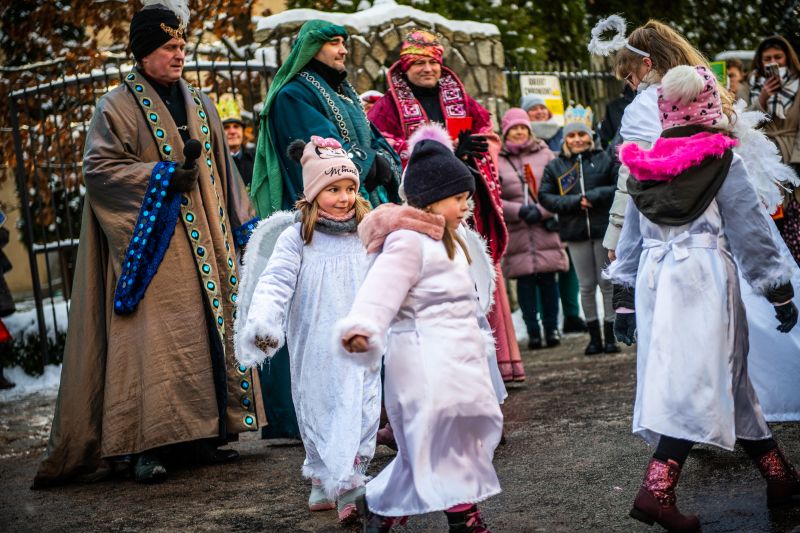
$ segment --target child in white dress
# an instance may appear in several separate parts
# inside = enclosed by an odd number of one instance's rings
[[[336,326],[338,338],[352,358],[376,366],[385,350],[384,404],[399,448],[396,458],[368,484],[361,514],[367,514],[366,532],[386,532],[409,515],[445,510],[452,532],[488,532],[475,504],[499,493],[501,488],[491,461],[502,432],[502,416],[490,377],[487,355],[494,347],[491,331],[487,331],[476,293],[476,285],[470,271],[470,263],[477,261],[492,267],[481,248],[469,247],[465,241],[474,237],[461,223],[468,215],[467,200],[476,188],[471,170],[454,156],[447,133],[437,126],[425,126],[410,139],[411,154],[402,184],[409,206],[382,206],[368,216],[358,231],[369,251],[377,253],[348,316]]]
[[[329,345],[330,332],[336,320],[349,311],[367,266],[367,255],[356,232],[358,223],[369,212],[369,204],[358,195],[359,177],[357,169],[336,140],[312,137],[308,145],[296,140],[289,149],[290,156],[300,160],[303,168],[304,196],[298,203],[296,214],[279,213],[261,223],[252,238],[245,260],[244,278],[248,271],[250,254],[270,253],[259,249],[277,224],[290,224],[278,237],[265,269],[252,275],[259,277],[251,294],[241,294],[242,301],[249,300],[249,307],[237,323],[237,359],[246,366],[257,365],[269,358],[284,344],[284,332],[290,358],[292,395],[306,455],[302,470],[303,476],[313,481],[308,504],[311,512],[338,508],[340,522],[357,520],[355,500],[364,490],[366,468],[374,453],[380,413],[380,370],[366,367],[348,357],[342,357]],[[253,285],[252,280],[242,279],[243,287]]]

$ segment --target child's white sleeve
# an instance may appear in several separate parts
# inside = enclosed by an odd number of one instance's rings
[[[284,324],[287,311],[294,294],[302,260],[303,242],[297,227],[293,226],[286,229],[279,237],[265,269],[261,274],[254,290],[246,322],[240,331],[239,350],[236,355],[239,363],[248,366],[257,366],[273,356],[285,343]],[[271,342],[266,352],[256,346],[256,336]]]
[[[409,291],[419,280],[423,258],[422,244],[418,233],[408,230],[400,230],[392,233],[387,237],[382,250],[375,259],[360,288],[351,309],[350,313],[336,324],[334,341],[337,345],[339,352],[344,351],[341,345],[342,339],[348,339],[356,335],[361,335],[367,338],[370,350],[366,353],[347,354],[371,366],[378,364],[385,350],[385,337],[390,325],[406,298]]]
[[[636,280],[643,241],[640,230],[640,214],[633,200],[629,200],[627,205],[622,229],[616,249],[616,259],[603,271],[603,276],[616,284],[631,288],[635,287]]]

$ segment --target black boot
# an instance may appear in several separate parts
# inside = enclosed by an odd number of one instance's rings
[[[603,332],[605,340],[604,349],[603,348],[604,353],[619,353],[621,350],[616,341],[614,333],[614,322],[604,321],[604,330]]]
[[[595,355],[603,352],[603,343],[600,328],[599,320],[594,320],[587,323],[588,329],[590,336],[590,340],[585,350],[585,355]]]
[[[0,367],[0,390],[5,389],[9,389],[15,387],[15,383],[14,383],[10,381],[4,376],[2,367]]]
[[[167,472],[157,455],[144,453],[137,456],[136,461],[133,468],[135,481],[139,483],[151,484],[160,483],[166,480]]]
[[[541,332],[538,323],[532,328],[529,328],[528,334],[529,336],[528,346],[529,350],[537,350],[542,349],[543,345],[541,337]]]
[[[371,512],[368,508],[365,496],[361,495],[356,500],[356,506],[359,514],[362,518],[362,533],[389,533],[394,525],[405,525],[408,517],[385,517]]]
[[[558,329],[553,329],[545,332],[546,344],[547,348],[554,347],[560,345],[561,341],[561,336]]]
[[[585,333],[587,330],[587,326],[583,319],[578,316],[564,316],[563,329],[564,334],[575,333]]]

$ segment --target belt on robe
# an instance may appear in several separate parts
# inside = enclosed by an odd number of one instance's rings
[[[677,263],[689,257],[691,248],[717,249],[718,239],[718,235],[710,233],[692,233],[685,231],[669,240],[665,241],[656,239],[646,238],[643,239],[643,249],[651,250],[651,255],[656,263],[660,263],[666,256],[671,251]],[[650,267],[648,275],[648,286],[651,290],[655,288],[655,278],[654,267]]]

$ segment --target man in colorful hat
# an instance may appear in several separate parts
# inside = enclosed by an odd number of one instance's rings
[[[369,118],[392,145],[404,162],[408,159],[407,140],[414,131],[426,122],[438,122],[447,127],[453,137],[457,137],[456,155],[470,165],[479,177],[474,200],[473,227],[487,240],[495,265],[499,263],[505,251],[508,235],[502,212],[499,182],[494,160],[500,149],[500,139],[494,132],[489,112],[467,94],[462,83],[455,73],[442,64],[444,49],[437,36],[427,30],[413,30],[403,40],[399,60],[390,67],[387,77],[388,91],[370,110]],[[511,319],[509,304],[499,269],[494,309],[488,318],[496,336],[498,361],[505,380],[524,381],[525,375]]]
[[[241,181],[231,174],[222,126],[216,109],[209,99],[182,79],[187,12],[181,17],[163,5],[154,3],[135,14],[130,26],[130,46],[137,64],[120,85],[99,100],[87,135],[83,166],[86,192],[59,395],[47,451],[33,484],[37,488],[62,483],[106,465],[113,470],[131,466],[136,481],[150,483],[166,479],[165,458],[174,455],[203,462],[224,462],[238,457],[236,450],[216,449],[241,431],[256,430],[264,420],[257,374],[236,365],[233,347],[233,324],[238,282],[236,251],[243,244],[254,215]]]

